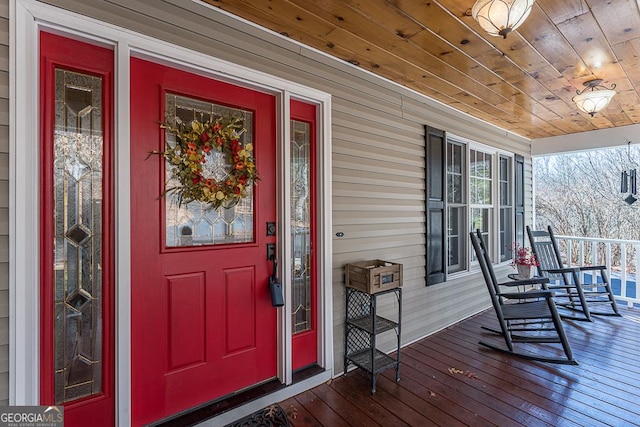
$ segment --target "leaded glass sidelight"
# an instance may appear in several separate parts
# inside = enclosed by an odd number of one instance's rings
[[[247,196],[232,206],[224,206],[214,209],[209,204],[201,202],[179,203],[178,196],[170,191],[165,197],[166,227],[165,226],[166,247],[173,247],[254,242],[253,187],[247,187]],[[243,144],[253,143],[253,116],[252,112],[171,94],[165,96],[167,120],[173,121],[176,117],[186,123],[196,120],[203,122],[215,117],[242,117],[246,131],[240,137]],[[203,175],[220,181],[229,175],[230,167],[226,160],[225,154],[212,149],[206,156],[206,161],[203,166]],[[166,177],[166,188],[178,186],[178,180],[173,176],[174,170],[167,161],[165,165]],[[166,144],[175,144],[175,135],[166,131]]]
[[[303,122],[292,120],[291,129],[291,234],[293,253],[292,267],[293,289],[292,314],[293,333],[299,333],[312,329],[312,291],[311,282],[312,278],[311,223],[311,198],[310,151],[311,147],[310,138],[310,124]]]
[[[55,71],[55,118],[54,141],[54,215],[55,219],[54,258],[54,329],[55,404],[60,404],[102,392],[103,361],[102,357],[103,311],[102,288],[103,160],[103,140],[102,117],[103,111],[102,78],[60,69]]]

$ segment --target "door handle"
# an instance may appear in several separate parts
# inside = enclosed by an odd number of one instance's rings
[[[284,306],[284,299],[282,285],[280,280],[277,276],[277,268],[278,262],[274,255],[273,260],[273,268],[272,273],[269,278],[269,286],[272,302],[272,306],[277,307]]]

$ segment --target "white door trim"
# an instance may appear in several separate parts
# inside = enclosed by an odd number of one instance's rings
[[[288,200],[284,198],[289,193],[286,185],[288,175],[289,100],[291,96],[318,104],[319,364],[327,369],[313,381],[306,381],[291,388],[289,393],[300,392],[300,387],[310,387],[333,376],[332,246],[331,246],[331,96],[326,93],[34,0],[10,0],[10,405],[35,405],[39,403],[39,183],[32,166],[38,163],[39,130],[33,124],[38,123],[38,82],[39,82],[38,30],[41,28],[115,47],[116,399],[117,420],[120,426],[130,425],[130,139],[129,116],[129,56],[151,57],[168,65],[183,67],[218,79],[276,94],[279,100],[279,170],[281,174],[279,207],[280,241],[288,237]],[[280,311],[280,355],[279,378],[286,383],[291,383],[290,308]],[[202,4],[195,4],[191,0],[171,0],[176,5],[202,14],[219,12]],[[283,272],[290,271],[290,249],[288,245],[280,245]],[[272,398],[286,399],[287,391]],[[233,415],[242,416],[242,408]]]

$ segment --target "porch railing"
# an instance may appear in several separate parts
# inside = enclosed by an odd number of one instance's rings
[[[640,241],[634,240],[621,240],[557,235],[556,239],[565,262],[569,266],[605,265],[610,279],[614,294],[619,301],[625,301],[629,307],[640,306],[640,283],[637,276],[637,269],[640,264]],[[587,273],[583,273],[583,283],[589,283],[594,277]]]

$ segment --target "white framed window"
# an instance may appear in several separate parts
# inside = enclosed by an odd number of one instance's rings
[[[447,198],[447,274],[467,271],[476,259],[475,254],[468,243],[468,232],[480,229],[489,247],[493,260],[497,262],[507,262],[512,256],[511,247],[513,243],[515,231],[514,180],[514,159],[513,154],[458,137],[448,135],[446,152]]]
[[[467,249],[468,198],[467,191],[467,161],[466,144],[451,140],[447,144],[447,233],[447,264],[448,272],[452,273],[465,270],[468,264]]]
[[[493,235],[493,216],[494,212],[493,199],[493,183],[495,178],[493,174],[495,168],[493,164],[494,155],[489,153],[474,149],[470,149],[469,154],[469,189],[470,213],[469,217],[470,225],[470,231],[480,229],[486,242],[492,253],[494,251],[495,245],[495,239]],[[475,260],[475,253],[471,253],[472,260]]]

